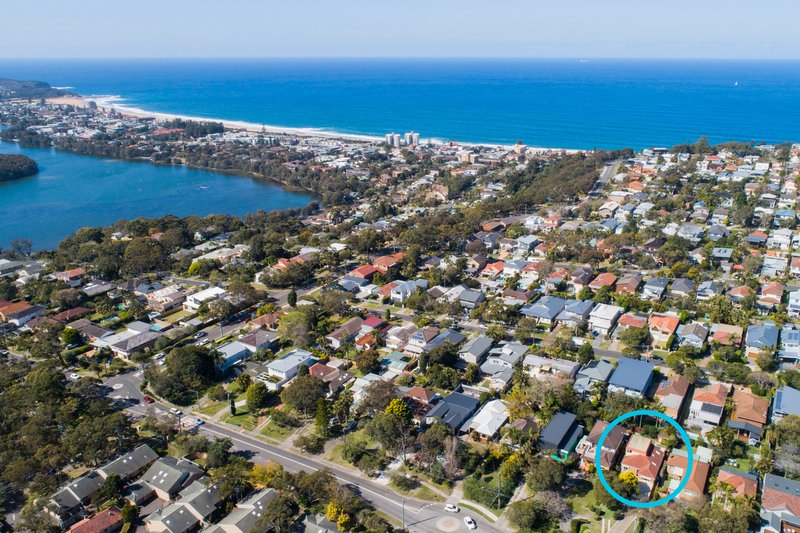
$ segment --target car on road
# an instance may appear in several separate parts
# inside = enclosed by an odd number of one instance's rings
[[[164,358],[166,354],[165,352],[159,352],[154,358],[155,360],[159,360]]]
[[[469,516],[465,516],[464,518],[464,522],[468,529],[473,530],[477,529],[477,523]]]
[[[154,399],[149,396],[145,395],[144,397],[143,395],[142,401],[145,403],[150,404],[154,403]]]
[[[170,413],[174,414],[175,415],[181,415],[183,414],[182,410],[181,410],[177,408],[174,407],[170,408]]]
[[[200,331],[194,335],[194,339],[200,339],[206,336],[206,333],[202,331]]]
[[[69,376],[70,379],[73,380],[78,380],[80,377],[80,375],[76,373],[71,373]]]
[[[460,512],[460,508],[453,504],[448,504],[450,503],[446,504],[444,508],[446,512],[455,513],[456,513]]]
[[[210,343],[210,339],[204,339],[197,343],[198,346],[205,346],[209,344]]]
[[[205,423],[204,420],[203,420],[199,418],[195,418],[193,419],[195,423],[195,424],[199,426],[199,425],[203,425]]]

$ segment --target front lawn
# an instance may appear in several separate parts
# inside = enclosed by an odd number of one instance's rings
[[[237,415],[232,415],[229,413],[223,416],[221,420],[229,424],[237,426],[249,431],[256,428],[258,421],[257,416],[250,414],[246,409],[237,408]]]

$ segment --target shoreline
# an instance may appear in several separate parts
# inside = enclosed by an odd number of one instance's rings
[[[236,120],[203,117],[173,113],[151,111],[123,104],[125,98],[114,95],[74,95],[61,97],[47,98],[47,102],[57,104],[72,105],[76,107],[87,107],[90,102],[94,102],[101,110],[113,110],[125,116],[140,118],[154,118],[162,120],[170,120],[177,119],[198,122],[211,122],[222,123],[226,129],[259,133],[265,133],[280,134],[300,137],[334,139],[370,143],[383,143],[384,137],[375,135],[346,133],[310,127],[287,127]],[[451,144],[468,147],[495,147],[508,150],[512,149],[514,145],[507,145],[496,143],[450,141],[434,138],[421,139],[421,144],[430,144],[438,146],[443,146]],[[544,152],[562,152],[566,153],[595,152],[590,150],[530,146],[527,148]]]

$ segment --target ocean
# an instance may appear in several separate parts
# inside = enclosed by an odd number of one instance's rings
[[[692,142],[705,135],[714,143],[732,140],[766,142],[800,141],[800,61],[747,61],[443,59],[432,60],[326,59],[176,59],[172,60],[0,60],[0,77],[42,80],[83,94],[120,96],[122,105],[153,111],[289,127],[313,128],[350,134],[378,135],[412,130],[420,132],[422,138],[504,144],[520,141],[532,146],[591,149],[640,148]]]

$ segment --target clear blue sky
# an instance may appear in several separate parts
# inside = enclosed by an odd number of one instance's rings
[[[0,15],[3,32],[0,58],[53,57],[324,57],[328,56],[469,57],[519,57],[800,58],[800,34],[796,27],[800,14],[799,0],[671,0],[658,2],[650,0],[288,0],[136,0],[43,0],[2,2]]]

